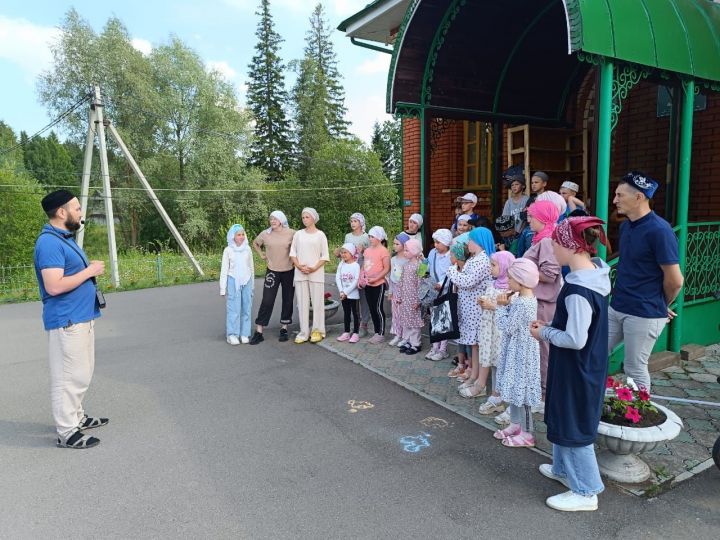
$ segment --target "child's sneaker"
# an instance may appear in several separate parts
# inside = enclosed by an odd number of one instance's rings
[[[375,344],[379,344],[384,342],[384,336],[383,336],[379,334],[374,334],[369,340],[370,343]]]
[[[231,345],[239,345],[240,341],[239,343],[238,337],[234,335],[231,335],[227,337],[227,343]]]
[[[407,341],[408,340],[401,339],[401,340],[397,342],[395,346],[400,347],[398,348],[406,347],[409,345]]]
[[[425,356],[425,360],[426,359],[432,360],[434,358],[431,358],[435,355],[436,351],[435,349],[431,349]]]
[[[346,332],[345,332],[335,339],[340,342],[344,342],[349,340],[351,336],[350,333]]]
[[[356,343],[359,341],[360,337],[358,333],[353,333],[350,337],[348,341],[350,343]]]
[[[499,425],[501,425],[501,426],[510,424],[511,422],[509,411],[510,410],[505,410],[504,412],[494,418],[494,422]]]
[[[400,342],[401,338],[402,337],[395,335],[388,343],[389,346],[395,346]]]
[[[240,340],[242,344],[249,344],[249,336],[241,336]]]

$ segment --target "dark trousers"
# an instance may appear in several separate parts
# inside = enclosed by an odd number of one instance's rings
[[[341,301],[344,314],[344,331],[349,334],[350,330],[351,317],[352,315],[353,328],[352,333],[356,334],[359,332],[360,318],[360,310],[359,299],[352,299],[346,298]]]
[[[261,303],[255,323],[256,324],[264,327],[268,325],[273,309],[278,290],[282,284],[282,301],[281,316],[280,320],[281,324],[291,324],[292,320],[294,291],[294,269],[282,272],[267,270],[263,287],[263,295]]]
[[[367,303],[373,323],[375,333],[383,336],[385,332],[385,326],[386,318],[384,310],[384,295],[386,287],[384,283],[378,286],[366,286],[365,288]]]

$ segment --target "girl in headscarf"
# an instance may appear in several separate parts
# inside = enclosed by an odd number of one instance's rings
[[[549,201],[537,201],[528,208],[528,218],[531,229],[535,232],[531,246],[525,253],[523,257],[535,263],[538,268],[540,276],[540,281],[534,292],[538,305],[538,311],[537,318],[542,321],[550,322],[555,314],[556,299],[563,282],[561,272],[561,267],[556,259],[553,251],[551,238],[556,226],[559,214],[557,206]],[[549,353],[549,342],[540,342],[542,395],[544,400],[545,393]],[[541,403],[533,412],[542,412],[545,404]]]
[[[409,217],[407,229],[404,231],[411,239],[415,239],[419,241],[423,246],[423,239],[421,230],[423,223],[423,218],[421,214],[415,213]]]
[[[350,217],[350,224],[351,232],[345,234],[344,243],[352,243],[356,246],[357,254],[357,261],[361,269],[364,263],[364,250],[369,247],[369,238],[366,232],[366,223],[364,215],[359,212],[355,212]],[[360,323],[359,336],[363,337],[367,336],[367,329],[370,318],[370,313],[365,296],[365,290],[360,288],[360,297],[359,301],[360,309]]]
[[[491,231],[483,227],[478,227],[469,232],[468,243],[468,249],[471,255],[466,262],[462,272],[455,266],[450,267],[446,274],[450,281],[458,287],[459,293],[458,319],[460,330],[460,337],[457,342],[471,347],[471,368],[469,376],[460,388],[463,397],[477,397],[485,394],[485,387],[478,384],[479,371],[478,356],[478,334],[482,309],[476,301],[491,281],[490,263],[489,256],[495,252],[495,244]]]
[[[458,272],[462,272],[465,264],[470,256],[467,245],[469,238],[469,233],[466,232],[454,238],[450,248],[450,253],[451,267],[456,267]],[[448,377],[464,382],[470,373],[470,360],[472,352],[470,345],[465,345],[457,341],[458,352],[457,353],[457,366],[448,372]]]
[[[450,249],[453,239],[453,235],[451,231],[443,228],[435,231],[432,236],[435,246],[430,252],[428,256],[428,268],[429,278],[433,283],[433,288],[440,294],[442,294],[442,285],[446,277],[447,269],[451,266],[450,255]],[[434,361],[439,361],[448,357],[447,350],[447,340],[443,340],[432,344],[431,350],[424,358]]]
[[[407,345],[407,341],[402,334],[401,327],[399,323],[399,304],[393,301],[393,296],[397,293],[402,274],[402,270],[408,261],[404,254],[405,244],[410,238],[406,233],[402,232],[396,236],[393,242],[393,250],[395,255],[391,257],[390,264],[390,271],[388,275],[388,280],[389,298],[391,305],[391,332],[395,336],[387,343],[391,346],[395,346],[402,347]]]
[[[319,215],[314,208],[307,207],[302,210],[301,216],[304,228],[296,232],[293,238],[289,254],[295,268],[294,281],[300,326],[300,331],[296,337],[295,343],[300,344],[309,340],[315,344],[325,338],[324,275],[324,266],[329,260],[329,255],[327,239],[324,233],[315,226],[319,219]],[[309,313],[312,305],[313,315],[312,332],[309,323]]]
[[[379,226],[373,226],[368,233],[370,245],[365,251],[364,265],[362,269],[361,282],[365,289],[367,303],[373,323],[375,334],[369,339],[369,343],[378,344],[384,341],[386,318],[384,308],[384,297],[386,289],[386,277],[390,270],[390,254],[387,248],[387,236],[384,229]]]
[[[493,436],[508,447],[535,447],[532,408],[540,403],[539,350],[537,341],[530,334],[530,324],[536,319],[537,303],[532,291],[538,284],[539,275],[537,268],[533,262],[521,257],[514,260],[508,269],[508,287],[515,297],[511,299],[507,293],[499,294],[496,299],[496,322],[502,333],[502,339],[497,369],[497,387],[502,401],[508,403],[511,420],[510,426],[496,431]]]
[[[603,220],[593,217],[570,217],[557,226],[553,234],[553,246],[557,260],[572,269],[559,295],[555,316],[549,326],[545,321],[534,321],[530,331],[537,340],[550,342],[550,358],[547,385],[545,421],[547,425],[547,438],[553,444],[552,463],[539,466],[542,474],[569,487],[570,491],[548,498],[545,503],[552,508],[563,511],[592,511],[597,509],[597,496],[604,488],[598,469],[594,446],[602,410],[607,372],[608,326],[608,297],[610,290],[609,267],[600,259],[591,257],[596,254],[595,241],[604,242]]]
[[[252,254],[247,239],[245,230],[240,224],[233,224],[227,232],[227,246],[223,251],[219,284],[221,296],[227,296],[226,305],[226,338],[228,343],[232,345],[245,344],[249,343],[250,327],[254,280],[254,266]]]
[[[421,349],[421,330],[424,324],[421,314],[419,294],[419,280],[418,271],[420,260],[423,256],[422,247],[419,241],[414,239],[408,239],[405,245],[403,256],[408,260],[401,270],[401,278],[393,298],[393,303],[397,308],[399,333],[407,344],[399,349],[409,355],[417,354]]]
[[[478,334],[479,348],[479,359],[480,371],[478,380],[485,387],[489,373],[492,372],[493,393],[486,403],[480,406],[479,410],[480,414],[490,414],[496,412],[503,412],[504,407],[497,391],[497,375],[496,368],[501,344],[502,334],[496,324],[494,309],[497,297],[509,291],[508,270],[515,258],[511,252],[505,251],[498,251],[490,256],[491,272],[495,282],[490,283],[478,301],[483,310],[481,317],[481,322]]]
[[[295,231],[289,227],[287,218],[282,211],[276,210],[271,213],[269,217],[270,227],[259,234],[253,241],[253,246],[260,258],[266,261],[267,267],[264,281],[262,301],[255,321],[256,327],[255,332],[250,340],[250,344],[255,345],[264,341],[263,330],[269,323],[278,290],[282,285],[282,305],[280,319],[281,328],[278,341],[284,342],[288,340],[288,325],[292,323],[294,287],[294,271],[292,262],[290,258],[290,249]]]

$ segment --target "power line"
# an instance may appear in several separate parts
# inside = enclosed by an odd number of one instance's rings
[[[53,120],[47,125],[28,138],[28,142],[39,136],[59,123],[71,114],[84,103],[90,99],[91,95],[92,94],[88,93],[77,101],[77,102],[68,109],[62,113],[55,119]],[[0,156],[7,154],[23,146],[24,142],[19,142],[13,146],[2,150],[0,150]]]

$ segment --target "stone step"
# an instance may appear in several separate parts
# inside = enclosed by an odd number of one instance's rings
[[[671,366],[681,366],[681,357],[679,353],[668,351],[661,351],[650,356],[648,363],[649,371],[654,372],[662,370]]]
[[[682,360],[687,361],[693,361],[706,355],[706,348],[703,346],[695,344],[687,344],[683,346],[682,345],[680,353]]]

